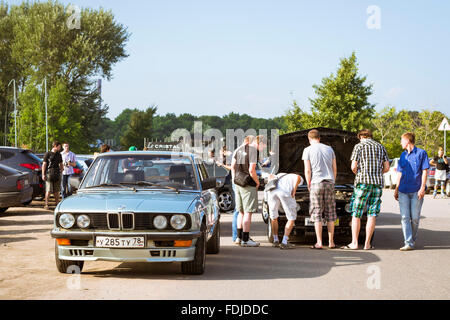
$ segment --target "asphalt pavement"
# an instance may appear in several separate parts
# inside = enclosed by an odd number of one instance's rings
[[[266,235],[266,226],[260,214],[254,215],[251,234],[253,239],[262,242],[259,248],[244,248],[234,245],[231,240],[231,214],[223,214],[221,220],[222,230],[220,254],[207,256],[205,274],[198,276],[181,275],[180,263],[159,263],[155,264],[135,263],[87,262],[81,275],[60,274],[56,269],[54,257],[54,241],[49,235],[53,221],[52,213],[42,209],[42,203],[34,203],[31,207],[10,209],[0,216],[0,299],[207,299],[445,299],[450,299],[450,203],[450,199],[434,199],[427,194],[422,213],[417,250],[409,252],[399,252],[403,242],[398,203],[394,200],[392,190],[384,190],[382,212],[377,222],[376,235],[373,244],[376,249],[371,251],[313,250],[304,245],[292,250],[282,250],[270,247]]]

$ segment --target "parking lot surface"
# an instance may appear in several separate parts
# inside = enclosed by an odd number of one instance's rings
[[[231,214],[222,214],[221,222],[222,230],[220,254],[207,256],[206,271],[202,276],[188,276],[181,274],[180,263],[160,263],[156,264],[134,263],[87,262],[81,275],[60,274],[56,269],[54,257],[54,242],[49,233],[52,228],[53,213],[42,209],[43,203],[34,202],[28,207],[10,209],[0,216],[0,299],[270,299],[450,299],[450,199],[434,199],[428,194],[423,206],[417,251],[403,252],[397,250],[403,245],[398,204],[394,199],[392,190],[384,190],[382,212],[377,222],[376,234],[374,242],[375,251],[313,250],[302,244],[297,249],[283,251],[272,247],[267,241],[265,224],[259,214],[254,216],[251,235],[253,239],[261,242],[260,248],[242,248],[233,244],[231,240]]]

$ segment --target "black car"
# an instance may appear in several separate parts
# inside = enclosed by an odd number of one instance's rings
[[[42,178],[42,160],[37,157],[34,153],[29,150],[25,149],[10,147],[5,147],[1,146],[0,149],[0,164],[6,165],[19,171],[29,173],[29,183],[33,189],[33,198],[40,197],[44,197],[44,184]]]
[[[32,200],[32,196],[33,190],[28,181],[29,174],[21,172],[7,166],[0,164],[0,213],[4,212],[10,207],[15,207],[29,204]]]
[[[351,223],[350,202],[354,187],[353,185],[355,176],[351,169],[351,163],[350,159],[353,148],[359,141],[355,133],[335,129],[325,128],[315,128],[320,132],[321,138],[321,143],[328,145],[332,147],[336,156],[338,173],[335,185],[336,197],[336,211],[338,219],[336,222],[335,233],[336,239],[347,240],[351,235]],[[302,159],[303,150],[310,145],[307,136],[309,129],[282,135],[279,138],[279,168],[277,172],[284,173],[300,173],[304,180],[304,163]],[[299,186],[296,192],[297,210],[297,219],[290,238],[292,241],[305,242],[310,242],[315,241],[315,234],[314,225],[309,218],[309,192],[306,184]],[[263,203],[263,218],[267,225],[267,234],[270,242],[273,242],[273,236],[268,211],[267,196],[265,193]],[[282,237],[287,219],[282,209],[280,209],[279,216],[279,236]],[[365,226],[368,218],[364,215],[361,221],[361,226],[360,239],[365,238]],[[324,230],[324,239],[328,233]]]

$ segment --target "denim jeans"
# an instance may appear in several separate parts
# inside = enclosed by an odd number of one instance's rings
[[[237,234],[237,222],[239,213],[240,212],[236,210],[236,207],[235,210],[233,214],[232,227],[232,238],[233,242],[237,239],[238,235]],[[232,186],[234,194],[235,192],[235,186],[233,182]]]
[[[418,200],[418,192],[412,193],[403,193],[399,192],[399,197],[398,197],[400,209],[402,228],[403,233],[405,241],[405,245],[409,245],[409,246],[414,248],[417,237],[419,227],[420,215],[421,209],[423,204],[424,198]]]
[[[71,194],[71,188],[69,183],[69,179],[71,175],[62,175],[61,186],[62,199],[63,199]]]
[[[444,195],[445,191],[445,181],[441,180],[437,181],[435,181],[435,183],[433,195],[436,196],[437,194],[437,190],[440,184],[441,188],[441,195]]]

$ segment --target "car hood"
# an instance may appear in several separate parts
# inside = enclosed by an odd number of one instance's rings
[[[321,143],[328,145],[332,147],[336,155],[338,175],[337,174],[336,184],[353,184],[355,176],[351,169],[351,163],[350,158],[354,147],[359,141],[355,133],[341,130],[319,127],[280,135],[279,140],[279,163],[277,172],[289,173],[298,172],[304,177],[304,163],[302,159],[303,150],[310,145],[307,135],[310,130],[316,129],[320,132],[321,138]]]
[[[145,212],[160,212],[179,213],[188,212],[189,208],[194,200],[200,197],[200,193],[183,193],[150,191],[138,191],[137,193],[119,192],[85,192],[76,194],[65,199],[60,203],[59,211],[66,212],[74,211],[79,212],[120,211]]]

